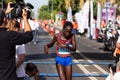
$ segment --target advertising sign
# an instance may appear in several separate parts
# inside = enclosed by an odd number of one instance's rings
[[[116,12],[116,8],[112,7],[106,7],[102,8],[102,14],[101,15],[103,21],[103,19],[107,22],[110,20],[115,21]]]

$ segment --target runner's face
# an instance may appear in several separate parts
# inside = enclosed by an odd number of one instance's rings
[[[66,27],[63,31],[64,38],[65,36],[66,38],[71,35],[72,29],[72,28],[68,26],[69,27]]]

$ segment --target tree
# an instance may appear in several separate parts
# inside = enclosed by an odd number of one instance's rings
[[[94,1],[93,4],[93,8],[94,12],[93,13],[94,17],[97,16],[97,1]]]
[[[15,2],[15,0],[4,0],[5,2],[6,3],[11,2]]]
[[[15,0],[0,0],[0,7],[4,6],[2,7],[5,8],[6,8],[8,2],[15,2]]]
[[[63,18],[66,18],[68,8],[70,5],[72,9],[72,13],[73,15],[80,10],[79,4],[80,0],[49,0],[47,10],[45,11],[44,9],[44,12],[48,13],[47,12],[50,14],[52,13],[53,15],[58,14],[59,14],[60,10],[62,13]],[[41,12],[42,12],[42,11],[41,10]],[[40,13],[39,12],[39,14],[40,14]]]
[[[41,19],[50,19],[51,18],[48,10],[48,6],[47,5],[43,5],[38,11],[38,18]]]
[[[96,2],[100,2],[100,5],[103,7],[105,4],[106,0],[96,0]]]
[[[116,0],[115,3],[116,5],[117,3],[116,12],[116,16],[119,15],[120,15],[120,0]]]
[[[80,0],[80,8],[81,10],[85,2],[84,0]]]

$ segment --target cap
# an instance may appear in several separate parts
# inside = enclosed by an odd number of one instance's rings
[[[120,61],[118,61],[116,65],[118,67],[120,67]]]

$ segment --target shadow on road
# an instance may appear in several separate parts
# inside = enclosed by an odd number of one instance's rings
[[[79,52],[82,54],[86,57],[92,60],[114,60],[114,59],[111,52],[99,53],[101,52]],[[71,55],[77,59],[85,59],[78,53],[73,54]]]
[[[95,52],[81,52],[81,54],[82,54],[88,58],[92,60],[114,60],[114,59],[111,52],[102,53],[98,52],[93,53]],[[56,54],[54,53],[50,53],[49,55],[43,54],[45,53],[41,54],[37,53],[39,54],[36,54],[26,55],[25,60],[26,61],[38,59],[46,59],[55,58],[56,56]],[[76,58],[77,59],[85,59],[78,53],[72,53],[72,56]]]
[[[42,53],[44,54],[41,54],[37,53],[39,54],[35,54],[27,55],[25,57],[25,61],[33,60],[40,59],[44,59],[55,58],[56,54],[54,53],[50,53],[49,55]]]

